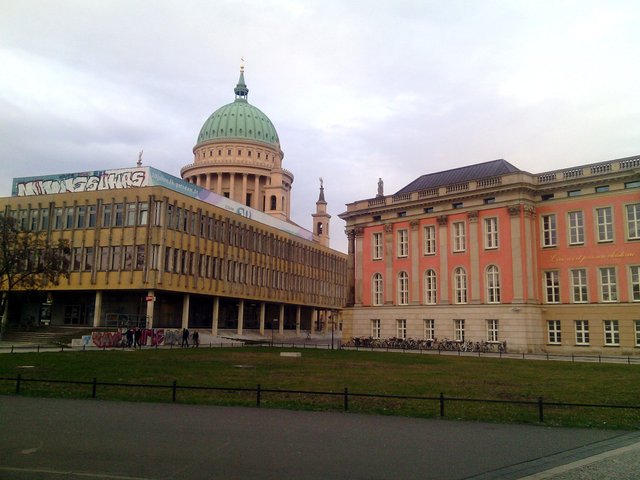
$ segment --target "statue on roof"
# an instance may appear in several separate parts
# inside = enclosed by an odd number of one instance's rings
[[[384,186],[382,178],[379,178],[377,188],[377,196],[380,197],[384,196],[383,190]]]

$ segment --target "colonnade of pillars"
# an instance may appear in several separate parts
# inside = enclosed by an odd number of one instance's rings
[[[226,172],[220,173],[197,174],[189,178],[189,181],[223,196],[223,176],[228,174],[229,178],[228,188],[229,198],[245,205],[247,198],[247,194],[251,193],[250,207],[258,210],[262,210],[261,200],[263,192],[260,190],[261,178],[263,185],[267,183],[267,177],[255,174]],[[240,196],[236,196],[236,175],[242,175],[242,190]],[[249,176],[253,176],[253,188],[249,189]]]
[[[321,324],[323,333],[328,333],[331,324],[333,326],[329,320],[329,312],[326,310],[313,309],[311,321],[311,335],[317,332],[318,319],[322,320]],[[147,328],[153,328],[153,320],[155,300],[155,292],[151,290],[147,292],[146,310]],[[184,294],[183,298],[181,322],[181,328],[189,328],[190,294]],[[219,297],[214,297],[213,302],[211,335],[217,335],[218,331],[218,322],[220,305],[220,301]],[[93,323],[95,327],[99,327],[102,310],[102,291],[96,291],[95,298],[95,306]],[[242,336],[244,328],[244,300],[240,299],[239,304],[237,320],[237,334]],[[279,304],[278,319],[272,319],[273,323],[277,320],[278,332],[280,335],[284,334],[285,314],[285,304]],[[266,303],[260,303],[259,322],[259,329],[260,335],[265,335],[266,311]],[[302,306],[296,306],[296,335],[301,335],[301,320]]]

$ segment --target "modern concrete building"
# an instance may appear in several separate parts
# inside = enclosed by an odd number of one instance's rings
[[[349,240],[348,306],[343,312],[343,340],[352,337],[436,339],[495,342],[506,342],[509,351],[582,352],[608,354],[634,354],[640,350],[640,156],[536,174],[523,172],[503,159],[421,176],[393,195],[384,196],[380,184],[377,196],[351,203],[340,217],[346,221]]]
[[[0,198],[0,214],[15,216],[26,230],[43,231],[53,239],[64,238],[70,242],[71,276],[42,292],[17,292],[10,304],[9,320],[15,324],[39,324],[93,326],[114,326],[127,321],[148,327],[209,329],[215,334],[222,328],[241,334],[249,329],[264,335],[265,329],[308,331],[326,329],[329,321],[333,323],[345,302],[346,255],[329,248],[329,219],[322,184],[316,210],[310,220],[314,222],[313,232],[294,224],[289,217],[293,174],[282,168],[283,155],[275,128],[266,115],[247,103],[247,91],[242,70],[234,102],[215,111],[203,126],[194,149],[195,162],[181,169],[184,180],[140,164],[133,168],[14,178],[12,197]]]

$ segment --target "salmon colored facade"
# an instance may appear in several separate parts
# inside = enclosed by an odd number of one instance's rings
[[[640,354],[640,157],[633,157],[538,174],[527,173],[502,160],[422,176],[393,195],[382,195],[349,204],[341,217],[346,220],[349,239],[349,306],[343,311],[344,337],[447,339],[462,342],[505,342],[509,351],[606,354]]]

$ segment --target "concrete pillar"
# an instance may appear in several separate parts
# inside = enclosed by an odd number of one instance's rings
[[[264,336],[265,322],[266,309],[266,305],[263,301],[260,305],[260,325],[259,327],[260,335]]]
[[[296,309],[296,335],[299,336],[300,336],[301,330],[301,307],[298,305]]]
[[[212,328],[211,333],[212,335],[217,336],[218,332],[218,326],[219,304],[219,297],[214,297],[213,301],[212,322]]]
[[[153,290],[149,290],[146,296],[154,299],[152,301],[147,300],[146,311],[146,328],[149,329],[153,328],[153,321],[155,301],[155,295]]]
[[[511,248],[512,285],[513,291],[513,303],[524,303],[524,288],[525,280],[524,276],[525,270],[523,260],[521,226],[521,207],[519,204],[508,207],[510,218]],[[501,271],[501,282],[505,280],[504,272]]]
[[[208,190],[212,189],[211,188],[211,180],[212,174],[208,173],[204,175],[206,179],[205,184],[205,188]]]
[[[440,292],[440,304],[448,304],[449,280],[448,264],[449,246],[447,241],[448,235],[448,217],[443,215],[438,218],[438,237],[439,243],[438,248],[440,263],[440,277],[438,280],[438,285]]]
[[[252,197],[252,207],[258,210],[261,210],[261,206],[259,205],[260,191],[260,176],[255,174],[254,179],[254,193]]]
[[[420,287],[421,283],[420,278],[419,266],[420,254],[419,225],[419,221],[410,221],[410,248],[411,270],[409,286],[410,286],[410,303],[416,305],[421,304],[423,295],[421,294]]]
[[[102,291],[98,290],[95,293],[95,302],[93,322],[93,327],[100,327],[100,321],[102,310]]]
[[[244,312],[244,300],[239,300],[238,310],[237,323],[237,332],[238,336],[243,334]]]
[[[279,334],[282,335],[284,334],[284,320],[285,308],[284,304],[280,304],[279,315]]]
[[[480,245],[482,238],[478,231],[480,225],[478,221],[478,211],[468,211],[469,227],[469,237],[468,246],[470,254],[470,284],[471,288],[470,303],[473,304],[481,304],[480,277],[485,273],[480,271],[479,254]]]
[[[229,173],[229,198],[235,201],[238,201],[235,197],[235,173]]]
[[[182,328],[188,328],[189,318],[190,294],[184,294],[183,297],[182,321]]]
[[[217,185],[215,194],[216,193],[218,193],[220,195],[222,195],[222,179],[223,175],[220,171],[218,174],[217,172]]]
[[[313,335],[316,331],[316,324],[318,316],[317,315],[317,311],[315,308],[312,310],[311,323],[311,332]]]

